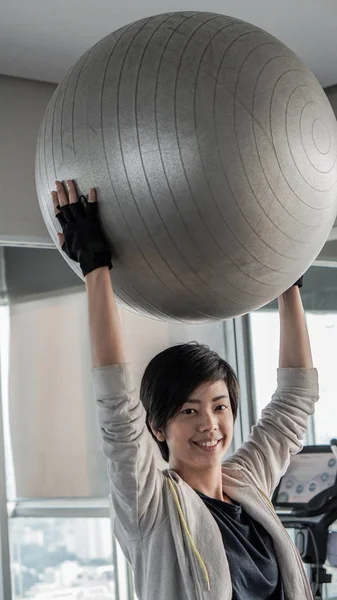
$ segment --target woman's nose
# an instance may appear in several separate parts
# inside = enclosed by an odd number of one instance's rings
[[[218,427],[218,421],[217,416],[211,413],[204,413],[206,414],[200,416],[200,419],[198,425],[198,429],[201,431],[217,429]]]

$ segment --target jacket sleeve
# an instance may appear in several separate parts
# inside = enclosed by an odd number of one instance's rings
[[[314,413],[315,404],[318,399],[318,378],[317,369],[295,368],[278,369],[277,378],[277,388],[270,403],[263,410],[257,425],[253,426],[249,438],[225,463],[226,469],[240,469],[242,476],[262,490],[266,495],[271,496],[281,477],[287,470],[290,460],[290,456],[299,452],[303,446],[302,442],[307,427],[308,417]]]
[[[160,510],[162,478],[162,474],[159,468],[159,461],[155,454],[155,443],[146,427],[146,415],[145,410],[132,384],[128,365],[114,365],[92,369],[92,377],[95,397],[97,402],[98,418],[102,439],[102,450],[108,461],[108,472],[111,485],[111,498],[114,511],[129,539],[140,539],[160,520]]]

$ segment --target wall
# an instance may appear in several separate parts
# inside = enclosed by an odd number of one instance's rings
[[[52,242],[45,226],[39,209],[35,187],[34,165],[35,161],[35,152],[38,130],[47,106],[56,86],[51,84],[9,77],[0,75],[0,113],[1,125],[0,148],[0,244],[12,245],[53,246]]]
[[[329,100],[336,115],[337,115],[337,85],[335,85],[325,89],[325,91]]]

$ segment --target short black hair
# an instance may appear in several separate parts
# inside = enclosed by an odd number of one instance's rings
[[[205,381],[213,382],[222,380],[227,384],[234,421],[237,416],[239,397],[239,384],[235,372],[229,364],[207,346],[195,342],[191,342],[170,347],[159,353],[150,361],[143,374],[140,390],[140,398],[146,411],[146,424],[152,436],[155,440],[165,461],[169,462],[169,451],[166,441],[160,442],[153,433],[150,426],[150,421],[157,432],[160,428],[164,431],[167,424],[177,413],[194,390]]]

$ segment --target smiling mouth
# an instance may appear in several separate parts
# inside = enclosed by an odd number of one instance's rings
[[[193,442],[198,448],[204,451],[209,452],[215,451],[223,440],[223,438],[219,439],[216,444],[212,446],[203,446],[195,442]]]

